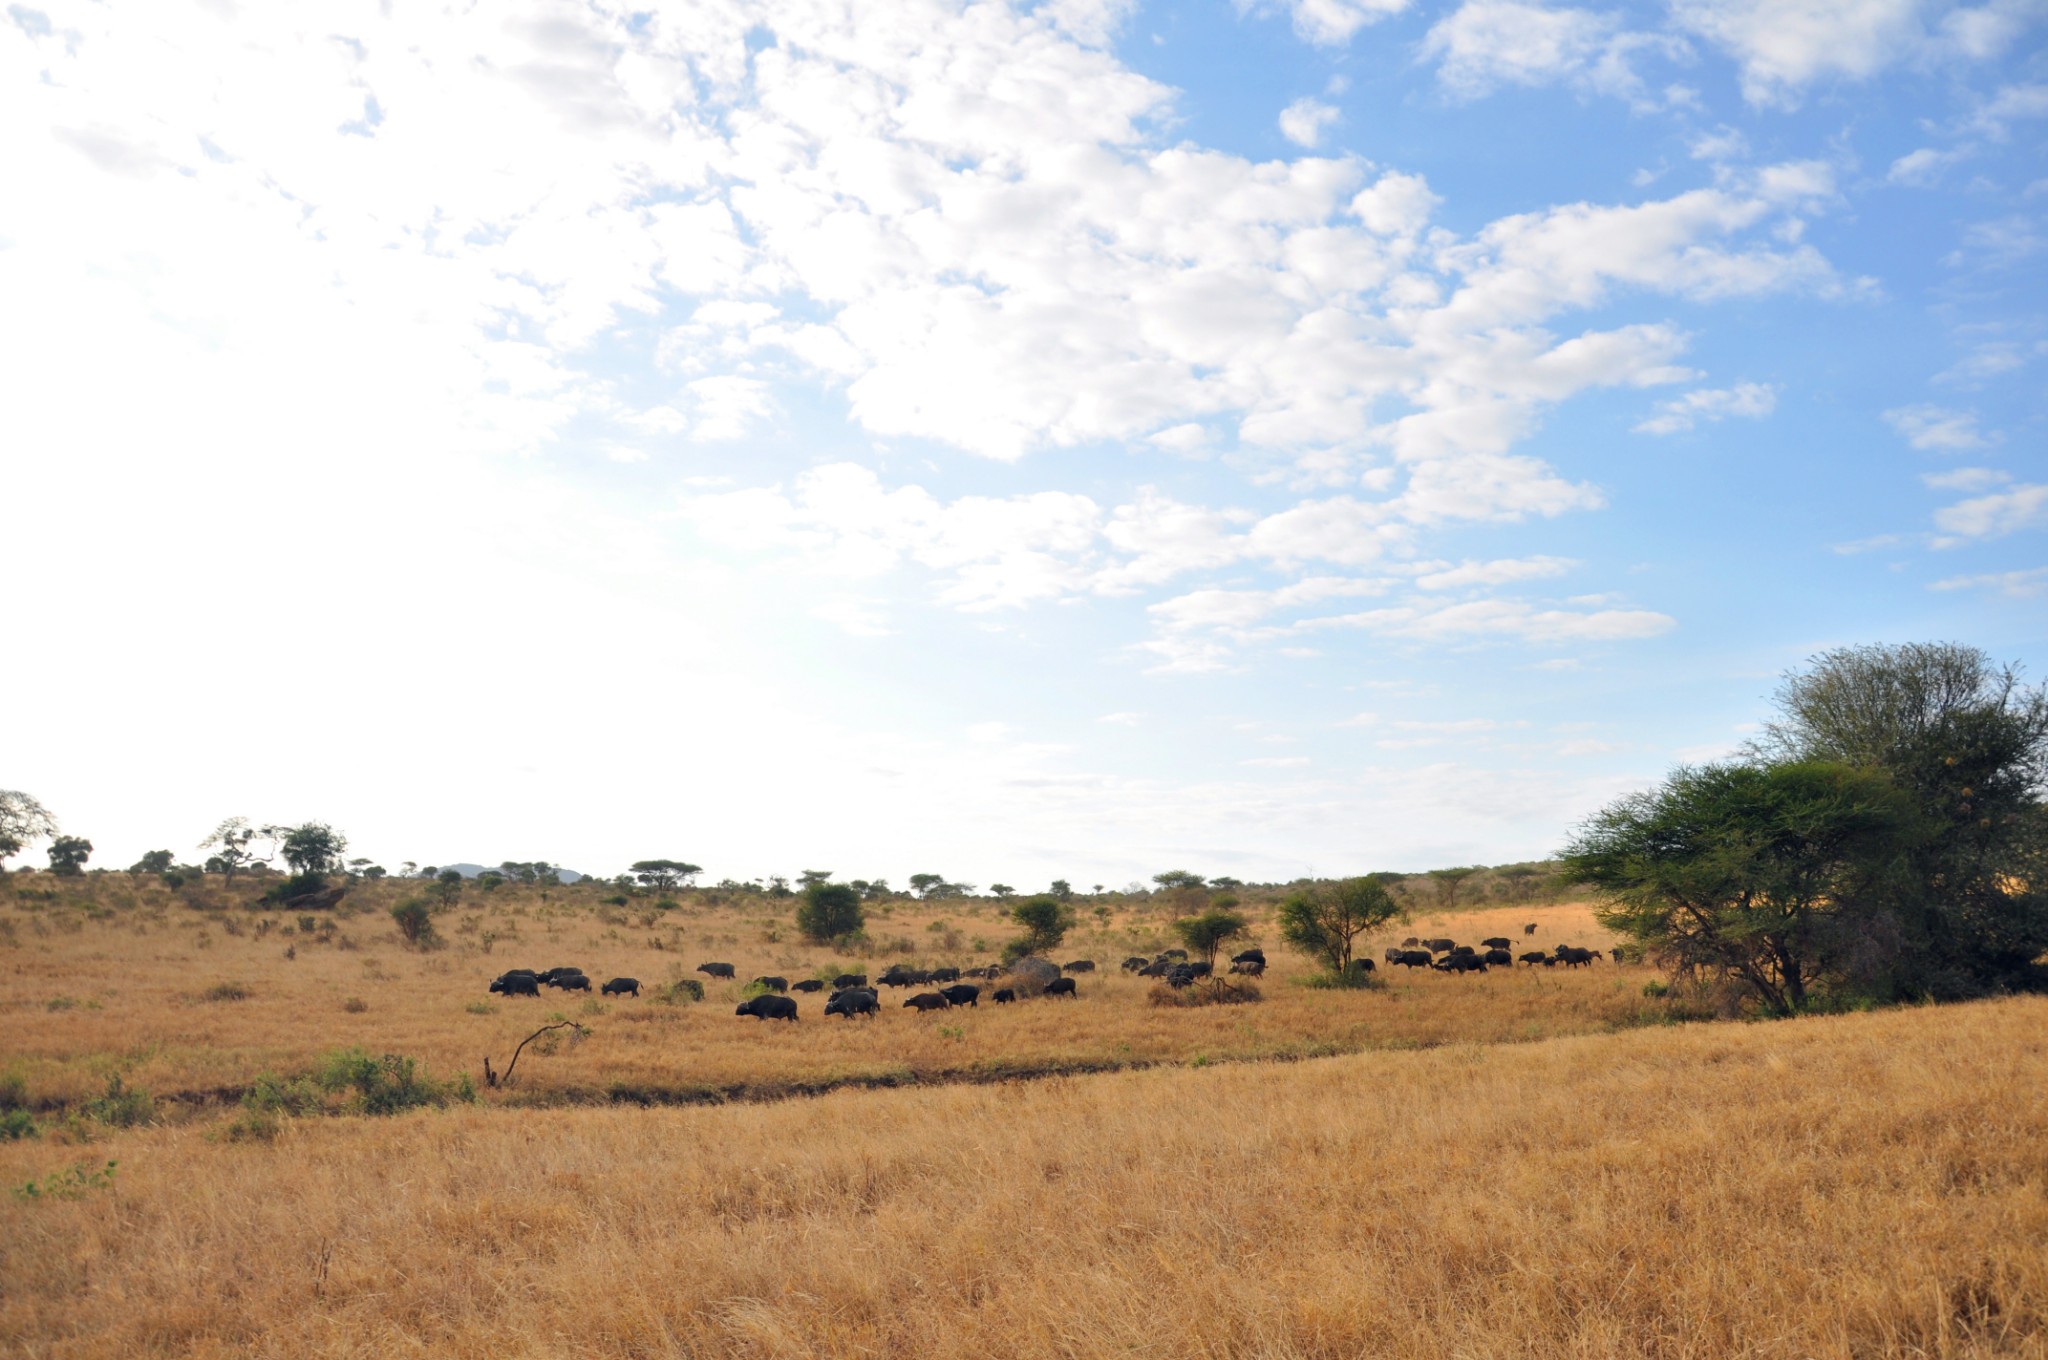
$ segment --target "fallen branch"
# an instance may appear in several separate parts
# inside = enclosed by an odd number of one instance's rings
[[[502,1075],[493,1072],[488,1055],[483,1060],[487,1087],[496,1088],[502,1085],[509,1086],[516,1063],[526,1046],[543,1035],[565,1028],[576,1030],[578,1037],[588,1037],[590,1030],[578,1022],[562,1021],[544,1026],[530,1035],[520,1043]]]

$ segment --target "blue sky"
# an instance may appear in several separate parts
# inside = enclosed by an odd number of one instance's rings
[[[11,735],[0,785],[34,792],[111,864],[195,843],[223,816],[330,820],[383,862],[543,857],[601,873],[658,854],[738,877],[829,867],[846,876],[1120,884],[1172,866],[1257,879],[1540,857],[1604,800],[1742,742],[1782,673],[1829,645],[1954,638],[2042,671],[2048,603],[2044,257],[2048,257],[2048,6],[2037,0],[1685,0],[1621,7],[1472,0],[1304,0],[1267,4],[737,4],[273,7],[16,3],[0,28],[0,327]]]

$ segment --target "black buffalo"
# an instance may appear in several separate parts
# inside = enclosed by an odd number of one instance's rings
[[[1016,996],[1014,990],[1010,988],[1003,988],[995,991],[991,997],[995,1004],[1006,1004],[1016,1001]]]
[[[1549,963],[1549,956],[1541,951],[1534,951],[1521,954],[1518,961],[1530,966]]]
[[[582,991],[587,992],[591,990],[591,984],[589,978],[578,971],[577,973],[558,976],[553,985],[564,991]]]
[[[760,1020],[779,1019],[794,1022],[798,1020],[797,1003],[787,996],[763,994],[740,1004],[735,1011],[736,1016],[751,1016]]]
[[[1168,986],[1177,989],[1183,988],[1192,984],[1196,976],[1193,967],[1185,963],[1173,965],[1165,975]]]
[[[762,976],[752,980],[749,986],[763,986],[776,993],[786,993],[789,985],[786,978],[778,976]]]
[[[1390,963],[1410,968],[1432,966],[1432,956],[1427,950],[1416,950],[1396,951],[1396,956],[1389,959]]]
[[[1422,941],[1422,946],[1433,953],[1447,953],[1453,951],[1456,947],[1456,942],[1448,938],[1437,938]]]
[[[1559,945],[1554,956],[1557,961],[1568,967],[1590,966],[1596,956],[1594,952],[1583,948]]]
[[[1623,950],[1619,947],[1615,947],[1610,951],[1613,962],[1619,964],[1624,961],[1623,954]]]
[[[1511,947],[1511,940],[1504,937],[1492,937],[1481,941],[1482,947],[1493,949],[1507,949]]]
[[[931,983],[952,983],[960,981],[961,971],[958,967],[941,967],[930,971],[925,980]]]
[[[719,962],[709,962],[698,965],[695,970],[715,978],[732,979],[736,976],[734,967],[731,963]]]
[[[618,977],[610,980],[600,989],[603,995],[631,995],[637,998],[639,994],[640,984],[637,979]]]
[[[808,993],[822,990],[825,985],[823,981],[815,979],[804,979],[791,984],[791,990]]]
[[[913,1008],[921,1013],[949,1008],[952,1003],[946,996],[936,992],[928,992],[911,995],[903,1004],[905,1008]]]
[[[1136,973],[1147,967],[1151,961],[1142,957],[1132,957],[1125,960],[1120,966],[1124,971]]]
[[[941,993],[951,1005],[957,1007],[964,1006],[978,1008],[978,999],[980,988],[971,984],[960,983],[941,989]]]
[[[1149,964],[1137,973],[1142,977],[1164,977],[1169,974],[1173,966],[1169,961],[1159,960]]]
[[[494,980],[489,987],[491,993],[506,995],[521,995],[539,997],[539,985],[534,975],[513,973]]]
[[[1492,966],[1512,967],[1514,962],[1512,954],[1506,948],[1494,948],[1488,950],[1484,955],[1480,956],[1485,964]]]
[[[866,974],[847,974],[837,975],[832,981],[832,986],[835,991],[853,988],[865,988],[869,982]]]
[[[585,976],[581,967],[563,966],[548,969],[536,975],[539,983],[561,987],[568,978]]]
[[[1434,965],[1438,970],[1457,973],[1478,972],[1485,972],[1488,968],[1487,962],[1475,954],[1452,954]]]
[[[1460,945],[1452,948],[1451,953],[1454,956],[1471,956],[1477,954],[1475,947],[1467,945]]]
[[[1159,959],[1185,961],[1188,957],[1188,952],[1184,949],[1175,948],[1163,951],[1157,956]]]
[[[1418,937],[1406,937],[1401,943],[1401,947],[1410,948],[1417,947],[1421,943]]]
[[[836,993],[827,1001],[824,1011],[826,1016],[838,1015],[849,1018],[859,1014],[872,1018],[878,1013],[879,1005],[877,993],[871,989],[861,988],[849,988]]]
[[[1094,960],[1078,960],[1062,965],[1063,972],[1070,974],[1082,974],[1094,971],[1096,967]]]
[[[1076,982],[1070,977],[1061,977],[1049,983],[1044,990],[1044,996],[1064,996],[1073,997],[1077,996]]]
[[[1533,936],[1536,932],[1538,928],[1537,922],[1524,924],[1523,929],[1525,936]]]

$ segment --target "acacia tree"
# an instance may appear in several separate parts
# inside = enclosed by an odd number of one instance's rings
[[[668,891],[677,888],[702,871],[700,866],[673,859],[649,859],[633,863],[630,868],[641,884],[659,891]]]
[[[1789,673],[1775,696],[1780,717],[1767,725],[1751,754],[1760,759],[1837,761],[1885,772],[1908,798],[1927,831],[1910,849],[1906,872],[1879,933],[1890,940],[1889,987],[1894,995],[1964,996],[2002,987],[2048,985],[2036,961],[2048,946],[2048,686],[2025,686],[2017,666],[1996,664],[1981,649],[1948,643],[1846,647],[1812,657],[1807,671]]]
[[[1332,974],[1342,978],[1350,974],[1355,939],[1390,922],[1406,919],[1406,913],[1389,895],[1382,882],[1372,877],[1358,877],[1331,883],[1314,883],[1298,890],[1280,904],[1279,923],[1282,936],[1292,946],[1321,960]]]
[[[263,828],[262,834],[279,841],[280,852],[299,878],[323,876],[341,869],[348,842],[344,835],[325,823],[309,822],[295,827],[271,826]]]
[[[75,876],[82,873],[82,867],[90,857],[94,847],[90,841],[81,837],[59,835],[53,838],[48,851],[50,872],[63,876]]]
[[[1465,881],[1483,871],[1483,866],[1473,865],[1430,870],[1426,874],[1437,886],[1441,910],[1449,911],[1455,907],[1458,892]]]
[[[249,846],[261,833],[250,825],[246,818],[237,816],[225,819],[197,848],[213,851],[204,866],[207,872],[219,872],[226,883],[231,883],[234,875],[259,858],[250,851]]]
[[[1873,936],[1872,925],[1897,887],[1905,855],[1921,831],[1908,798],[1881,772],[1818,761],[1774,765],[1726,764],[1678,769],[1659,790],[1631,795],[1604,809],[1580,829],[1562,858],[1569,873],[1607,898],[1594,914],[1607,927],[1641,942],[1680,977],[1735,979],[1769,1012],[1788,1015],[1806,1009],[1816,983],[1859,984],[1868,967],[1859,954]]]
[[[1075,922],[1074,909],[1049,895],[1037,895],[1009,907],[1009,917],[1024,929],[1025,934],[1009,947],[1018,956],[1031,953],[1044,954],[1058,947]]]
[[[1243,935],[1247,925],[1246,919],[1233,911],[1213,909],[1197,915],[1174,920],[1172,927],[1176,935],[1191,953],[1204,955],[1213,976],[1215,955],[1224,944]]]
[[[35,840],[56,835],[58,828],[56,820],[38,800],[23,792],[12,790],[0,790],[0,863],[19,853]]]

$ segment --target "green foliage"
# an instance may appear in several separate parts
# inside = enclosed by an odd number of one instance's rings
[[[273,884],[264,893],[262,899],[267,904],[283,904],[308,895],[324,891],[328,885],[326,875],[322,873],[300,873],[284,878]]]
[[[12,1108],[0,1113],[0,1141],[16,1141],[39,1136],[39,1129],[31,1113],[25,1109]]]
[[[1352,970],[1354,944],[1358,937],[1406,916],[1381,882],[1367,876],[1330,883],[1316,883],[1299,889],[1281,903],[1277,914],[1281,935],[1291,946],[1319,960],[1333,978],[1344,979]]]
[[[205,862],[205,872],[219,872],[230,883],[234,874],[246,868],[255,858],[248,847],[259,834],[244,817],[231,817],[224,820],[200,845],[199,849],[212,849],[215,853]]]
[[[1063,879],[1054,879],[1050,885],[1048,891],[1051,896],[1063,902],[1072,899],[1074,891],[1070,883]]]
[[[1176,936],[1191,953],[1203,955],[1213,968],[1216,954],[1223,944],[1244,935],[1247,923],[1244,917],[1228,910],[1212,909],[1198,915],[1179,919],[1171,924]]]
[[[53,839],[48,851],[50,872],[62,876],[75,876],[80,875],[93,850],[92,843],[87,839],[71,836],[58,836]]]
[[[805,890],[796,911],[796,925],[805,938],[818,942],[830,942],[860,931],[865,924],[860,895],[849,885],[813,881]]]
[[[1447,911],[1455,909],[1457,892],[1464,881],[1484,871],[1484,866],[1472,865],[1430,870],[1426,875],[1437,884],[1440,909]]]
[[[1152,880],[1161,890],[1170,891],[1186,889],[1199,889],[1205,886],[1205,879],[1201,876],[1182,869],[1175,869],[1154,875]]]
[[[701,872],[700,866],[674,859],[649,859],[633,863],[631,868],[640,883],[656,890],[666,892],[676,889]]]
[[[322,1091],[346,1096],[348,1112],[372,1115],[390,1115],[417,1108],[446,1106],[451,1100],[470,1101],[476,1099],[474,1088],[466,1073],[449,1082],[436,1081],[419,1071],[415,1058],[392,1054],[373,1056],[358,1046],[325,1054],[312,1079]]]
[[[411,898],[391,908],[390,914],[408,946],[421,949],[431,947],[437,937],[433,922],[432,908],[423,899]]]
[[[1604,925],[1645,945],[1680,976],[1737,980],[1767,1011],[1782,1015],[1804,1010],[1816,983],[1847,986],[1867,981],[1870,928],[1899,886],[1904,852],[1922,832],[1908,800],[1883,773],[1829,762],[1811,761],[1767,766],[1728,764],[1679,769],[1656,791],[1627,797],[1599,813],[1581,829],[1563,858],[1569,872],[1607,897],[1596,913]]]
[[[141,857],[128,871],[132,874],[165,874],[172,868],[176,858],[170,850],[154,850],[144,853]]]
[[[1030,953],[1046,953],[1057,947],[1076,922],[1076,913],[1072,907],[1050,895],[1038,895],[1010,906],[1009,917],[1023,928],[1027,934],[1015,944],[1022,946],[1014,957],[1006,947],[1004,956],[1007,962]]]
[[[458,901],[465,883],[464,877],[460,871],[453,868],[439,871],[427,891],[443,907],[449,906]]]
[[[39,1181],[32,1179],[11,1190],[16,1199],[27,1201],[49,1198],[62,1199],[78,1199],[94,1189],[112,1189],[118,1162],[111,1160],[96,1169],[90,1161],[81,1161],[61,1172],[53,1173]]]
[[[299,875],[325,874],[341,871],[347,844],[347,838],[326,823],[309,822],[295,827],[272,826],[264,828],[264,833],[280,840],[280,850],[288,865]]]
[[[704,988],[702,982],[696,979],[677,979],[657,991],[654,999],[664,1004],[673,1005],[701,1002],[704,998]]]
[[[102,1095],[83,1104],[82,1114],[87,1119],[112,1128],[128,1128],[147,1123],[154,1117],[154,1101],[147,1091],[126,1086],[120,1075],[110,1076],[107,1088]]]

